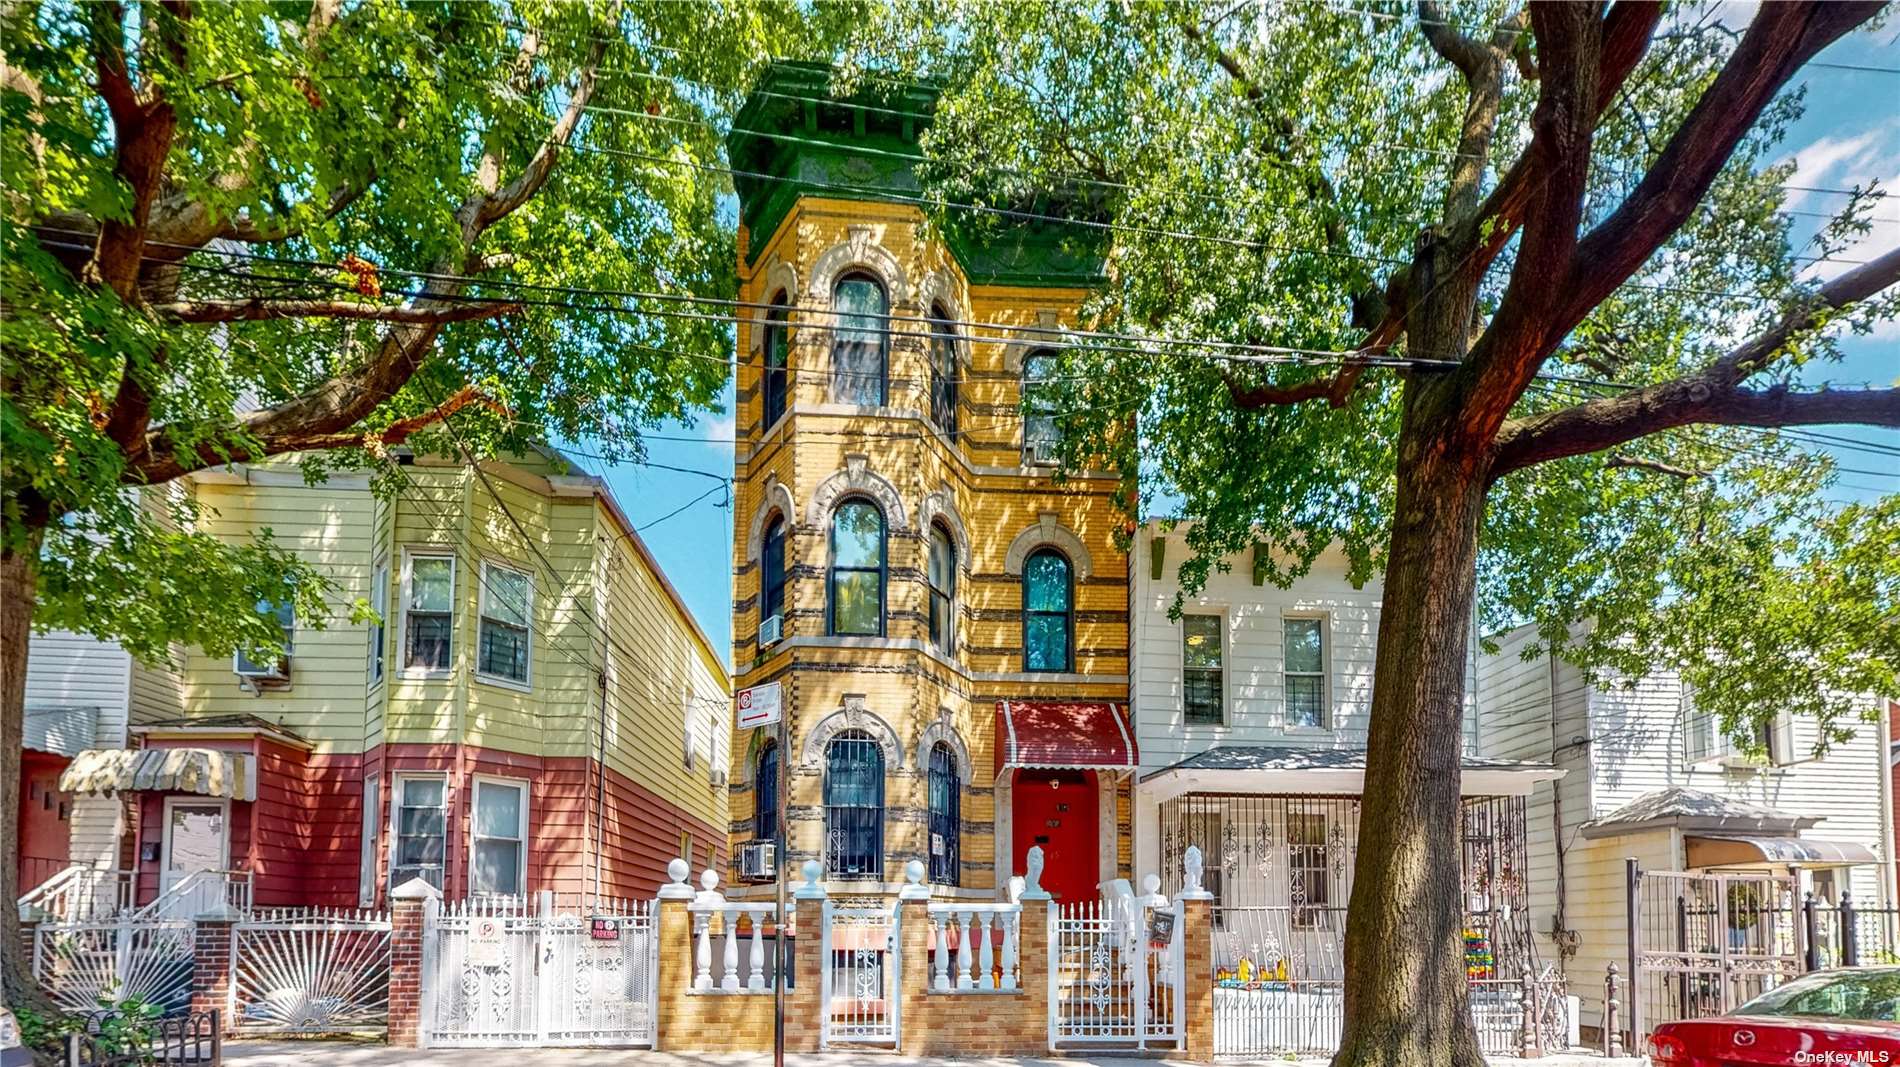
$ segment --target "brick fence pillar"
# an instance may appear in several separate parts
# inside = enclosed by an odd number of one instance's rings
[[[1038,1046],[1052,1050],[1049,1021],[1052,1008],[1050,1001],[1050,977],[1054,962],[1049,941],[1050,924],[1058,905],[1046,891],[1025,892],[1020,899],[1018,958],[1020,965],[1020,985],[1025,1001],[1021,1016],[1042,1029]]]
[[[823,867],[815,860],[807,860],[803,866],[804,882],[795,888],[793,901],[795,932],[793,989],[787,992],[785,1005],[786,1049],[788,1053],[818,1052],[821,1043],[824,1006],[821,995],[822,971],[826,963],[823,942],[823,910],[827,896],[819,881]]]
[[[243,916],[228,904],[194,916],[194,961],[189,1009],[193,1012],[222,1012],[222,1027],[227,1033],[233,1031],[235,1020],[232,1010],[233,927]]]
[[[692,921],[688,908],[695,892],[688,882],[690,867],[686,860],[677,858],[668,865],[669,882],[660,888],[655,905],[658,967],[655,977],[658,1015],[655,1021],[653,1047],[655,1051],[691,1047],[685,1000],[693,980],[694,956]]]
[[[897,905],[900,961],[899,972],[900,989],[896,990],[899,1006],[899,1026],[897,1051],[930,1056],[933,1030],[932,1005],[928,997],[931,969],[930,953],[932,934],[928,908],[931,890],[921,881],[924,871],[922,861],[912,860],[906,866],[907,885],[900,891]]]
[[[425,933],[440,906],[441,892],[418,876],[390,892],[392,933],[391,937],[388,1006],[388,1043],[394,1048],[420,1048],[427,1006],[433,1002],[426,983],[435,977],[425,972]]]
[[[1212,896],[1204,890],[1184,891],[1178,895],[1183,906],[1182,929],[1175,934],[1182,939],[1184,994],[1182,1000],[1183,1053],[1189,1061],[1210,1062],[1214,1056]]]

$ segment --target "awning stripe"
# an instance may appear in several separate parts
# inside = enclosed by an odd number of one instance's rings
[[[133,791],[179,792],[249,801],[256,799],[256,779],[251,758],[247,754],[216,749],[214,748],[91,749],[80,752],[62,773],[58,787],[64,792],[85,793]]]

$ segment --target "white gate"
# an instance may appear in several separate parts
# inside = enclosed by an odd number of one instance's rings
[[[610,1045],[651,1046],[656,1005],[657,942],[650,903],[603,902],[590,911],[556,914],[550,894],[543,892],[535,912],[514,899],[466,901],[445,907],[432,902],[425,911],[423,978],[423,1042],[430,1047],[463,1046]]]
[[[66,1011],[82,1014],[98,1010],[102,1003],[138,999],[167,1015],[185,1012],[189,1005],[195,966],[195,927],[190,920],[137,918],[124,912],[117,919],[97,922],[41,923],[35,930],[32,964],[34,976],[53,1002]]]
[[[324,1033],[387,1030],[391,924],[387,913],[325,909],[262,910],[232,926],[231,999],[229,1016],[235,1028],[244,1033]]]
[[[841,906],[827,900],[823,908],[822,946],[825,962],[821,969],[822,1037],[824,1045],[865,1043],[897,1045],[899,1031],[900,977],[900,949],[898,911],[889,905]]]
[[[1050,917],[1050,1041],[1054,1045],[1110,1044],[1146,1048],[1158,1045],[1180,1045],[1183,986],[1181,980],[1183,956],[1180,936],[1170,937],[1165,948],[1153,948],[1146,929],[1147,907],[1130,900],[1119,903],[1089,901],[1063,906]],[[1174,928],[1179,930],[1181,910],[1178,902],[1163,909],[1174,916]]]

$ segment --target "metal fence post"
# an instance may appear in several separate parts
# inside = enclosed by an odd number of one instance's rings
[[[1539,1021],[1539,1001],[1536,982],[1527,968],[1521,975],[1521,1016],[1519,1050],[1522,1058],[1534,1058],[1542,1055]]]
[[[1618,966],[1613,960],[1607,967],[1605,982],[1605,1008],[1603,1018],[1603,1047],[1605,1056],[1612,1058],[1621,1057],[1623,1053],[1620,1031],[1617,989],[1618,981]]]
[[[1642,1035],[1642,1017],[1640,992],[1641,972],[1638,965],[1639,959],[1641,908],[1640,892],[1642,871],[1636,857],[1626,857],[1626,908],[1628,971],[1628,981],[1630,991],[1630,1031],[1633,1042],[1640,1042]]]
[[[1804,962],[1805,971],[1811,972],[1819,968],[1818,930],[1814,896],[1811,891],[1805,894],[1802,907],[1803,911],[1802,931],[1805,943]]]
[[[1840,894],[1838,911],[1840,927],[1841,963],[1845,966],[1857,966],[1859,962],[1858,932],[1856,927],[1855,910],[1850,892],[1844,888]]]

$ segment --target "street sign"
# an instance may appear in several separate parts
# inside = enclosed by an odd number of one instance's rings
[[[592,918],[591,925],[591,940],[612,941],[619,940],[620,932],[620,921],[614,918]]]
[[[779,723],[781,713],[781,700],[780,683],[772,682],[738,691],[736,695],[736,727],[742,730]]]
[[[478,917],[470,921],[465,960],[467,965],[475,967],[497,967],[502,965],[504,929],[502,919],[494,917]]]

